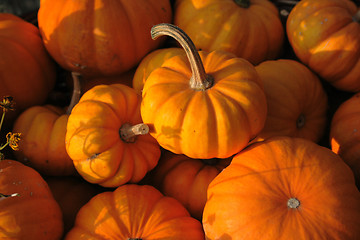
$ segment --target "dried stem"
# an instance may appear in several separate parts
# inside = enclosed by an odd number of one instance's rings
[[[73,85],[73,90],[71,100],[66,112],[66,114],[70,114],[73,108],[79,101],[81,94],[80,81],[81,83],[82,76],[81,74],[76,72],[72,72],[71,75],[72,75]]]
[[[125,124],[123,124],[120,129],[120,136],[123,141],[128,142],[133,142],[135,141],[135,137],[139,135],[144,135],[148,133],[149,131],[149,126],[143,123],[132,125],[128,123]]]
[[[190,38],[183,30],[176,26],[171,24],[166,23],[162,23],[154,26],[151,30],[151,35],[154,40],[160,36],[167,35],[172,37],[179,42],[182,47],[185,51],[191,67],[192,72],[192,76],[190,80],[190,87],[195,90],[205,90],[209,88],[213,85],[213,79],[211,75],[206,74],[204,67],[199,54],[194,44]]]

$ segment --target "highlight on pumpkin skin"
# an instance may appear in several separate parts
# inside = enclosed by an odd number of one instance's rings
[[[154,138],[148,134],[150,128],[143,123],[140,114],[140,107],[141,97],[130,87],[120,83],[107,85],[103,84],[95,86],[84,93],[69,115],[65,139],[67,152],[72,160],[75,167],[80,175],[86,180],[91,183],[98,184],[104,187],[116,187],[129,182],[138,182],[144,177],[146,173],[156,165],[160,155],[160,147]]]
[[[154,26],[151,33],[152,37],[156,38],[162,35],[174,37],[182,46],[187,55],[178,55],[164,61],[161,66],[151,72],[146,81],[142,93],[141,114],[144,123],[149,124],[150,128],[150,133],[159,143],[162,147],[177,154],[183,154],[189,157],[202,159],[215,158],[227,158],[244,148],[249,142],[263,127],[266,117],[267,107],[262,82],[253,65],[248,61],[242,58],[238,58],[233,54],[224,51],[216,50],[209,53],[205,51],[197,51],[194,44],[184,31],[174,25],[165,23]]]

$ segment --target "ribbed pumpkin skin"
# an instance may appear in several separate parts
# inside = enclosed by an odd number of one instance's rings
[[[16,104],[16,112],[9,111],[5,119],[5,123],[9,123],[22,111],[28,107],[45,103],[48,95],[54,86],[56,75],[54,62],[46,51],[44,46],[38,29],[33,25],[14,15],[5,13],[0,13],[0,50],[1,54],[0,65],[0,94],[1,98],[8,95],[12,96]]]
[[[289,41],[297,57],[311,69],[338,89],[347,91],[356,92],[360,90],[360,41],[359,37],[360,33],[360,24],[353,19],[358,8],[353,1],[347,0],[320,0],[314,1],[310,0],[300,1],[294,8],[293,8],[288,17],[286,25],[287,33]]]
[[[161,66],[164,61],[174,56],[182,54],[185,54],[185,52],[182,48],[172,47],[170,48],[163,48],[155,50],[145,56],[141,61],[137,67],[132,81],[132,86],[135,90],[137,93],[141,95],[142,93],[143,86],[147,78],[153,70]]]
[[[151,184],[161,191],[164,195],[172,197],[176,199],[183,204],[192,216],[197,219],[201,220],[203,210],[206,200],[206,194],[208,185],[230,162],[232,158],[224,159],[193,159],[186,156],[164,151],[156,167],[149,174]]]
[[[0,197],[0,239],[13,240],[60,240],[63,232],[62,214],[59,206],[53,197],[51,192],[47,184],[37,171],[17,161],[5,159],[0,161],[0,193],[9,195],[16,193],[20,195],[6,198]]]
[[[84,93],[79,101],[73,108],[68,120],[67,129],[65,139],[67,152],[72,160],[76,169],[83,178],[92,183],[100,184],[105,187],[116,187],[129,182],[137,182],[141,180],[149,170],[155,167],[160,157],[160,150],[159,145],[153,137],[148,134],[136,137],[134,142],[124,142],[120,136],[120,129],[124,124],[128,123],[132,125],[142,123],[140,112],[140,105],[141,97],[136,93],[134,89],[122,84],[112,84],[110,85],[100,85],[96,86]]]
[[[353,171],[355,175],[357,182],[359,188],[360,186],[360,112],[359,108],[360,104],[360,93],[357,93],[348,99],[339,106],[335,112],[331,121],[330,132],[330,142],[332,151],[340,155],[343,160],[348,164]]]
[[[274,137],[263,142],[252,145],[235,156],[229,166],[212,181],[208,189],[208,199],[204,209],[203,218],[203,225],[207,239],[247,239],[251,240],[255,239],[276,240],[295,239],[304,240],[311,239],[318,240],[323,239],[346,240],[360,239],[360,193],[356,187],[353,175],[350,169],[339,156],[335,154],[329,149],[318,145],[306,139],[285,137]],[[289,208],[288,201],[292,198],[296,198],[300,205],[296,208]]]
[[[68,116],[63,108],[61,108],[51,105],[45,105],[43,106],[34,106],[27,109],[19,115],[14,124],[13,131],[21,133],[21,140],[19,143],[19,151],[14,151],[15,158],[23,163],[32,167],[44,175],[57,176],[74,175],[76,172],[75,168],[71,159],[66,152],[65,142],[65,138]]]
[[[65,240],[99,240],[106,239],[110,240],[129,239],[161,239],[182,240],[186,239],[197,240],[204,240],[204,234],[200,222],[190,216],[186,209],[176,200],[172,198],[164,196],[152,186],[144,185],[127,184],[117,188],[115,191],[101,193],[92,198],[89,202],[80,209],[76,219],[75,226],[66,236]]]
[[[289,59],[280,59],[278,60],[269,60],[261,63],[255,67],[263,82],[264,86],[264,91],[267,97],[268,113],[264,128],[257,136],[257,140],[263,140],[273,136],[279,136],[300,137],[308,139],[317,143],[324,134],[327,121],[327,114],[328,106],[327,95],[319,78],[304,65],[297,61]]]
[[[273,59],[279,55],[283,46],[284,36],[284,29],[280,19],[278,10],[272,2],[267,0],[251,0],[248,8],[241,7],[232,0],[175,0],[174,20],[174,24],[178,26],[188,34],[195,44],[197,48],[205,51],[224,50],[246,59],[252,63],[257,64],[268,59]]]
[[[121,74],[135,66],[148,52],[160,46],[162,41],[155,41],[151,39],[150,32],[151,27],[156,24],[166,22],[170,22],[172,18],[172,10],[169,0],[150,0],[130,1],[118,0],[120,1],[106,0],[81,0],[77,1],[67,0],[42,0],[38,14],[38,22],[40,31],[47,49],[51,55],[63,68],[89,76],[98,76],[103,75],[107,76]]]
[[[141,113],[144,122],[152,127],[151,133],[163,148],[177,154],[183,154],[193,158],[227,158],[244,148],[253,137],[261,130],[264,125],[267,111],[266,100],[261,81],[254,67],[247,61],[222,51],[216,51],[209,53],[199,51],[206,73],[214,78],[213,86],[203,91],[195,90],[189,86],[189,81],[192,75],[190,66],[186,56],[175,56],[165,61],[161,68],[157,68],[150,74],[145,83],[142,94]]]

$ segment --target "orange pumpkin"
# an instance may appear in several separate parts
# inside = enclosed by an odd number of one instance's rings
[[[174,24],[178,26],[188,34],[197,48],[205,51],[224,50],[246,59],[252,63],[257,64],[268,59],[273,59],[279,56],[282,50],[284,39],[284,28],[281,21],[278,10],[272,2],[267,0],[178,0],[175,2],[174,19]]]
[[[360,93],[356,93],[351,97],[343,102],[336,110],[331,120],[330,131],[329,137],[332,151],[340,155],[343,160],[348,164],[353,171],[359,188],[360,190],[360,122],[360,113],[359,109],[360,103]]]
[[[287,35],[290,43],[297,57],[312,70],[335,87],[335,88],[346,91],[356,92],[360,90],[360,37],[360,29],[358,8],[354,2],[349,0],[302,0],[292,9],[287,19],[286,25]]]
[[[308,140],[301,138],[279,137],[273,137],[267,140],[253,144],[235,156],[229,166],[216,176],[209,186],[207,199],[203,215],[203,225],[207,239],[223,239],[244,240],[265,239],[274,240],[297,239],[322,239],[349,240],[360,239],[360,193],[356,187],[353,174],[350,169],[337,154],[328,149]]]
[[[268,106],[268,113],[264,127],[257,137],[255,141],[263,140],[273,136],[280,135],[294,137],[302,137],[318,143],[325,132],[325,128],[327,124],[327,114],[328,106],[327,95],[319,78],[303,64],[297,61],[289,59],[280,59],[278,60],[269,60],[261,63],[255,67],[263,82]]]
[[[81,78],[76,73],[72,73],[74,88],[73,89],[71,101],[67,109],[52,105],[34,106],[27,109],[19,115],[14,124],[13,132],[21,133],[21,140],[19,143],[19,150],[14,152],[14,156],[20,161],[34,168],[44,175],[57,176],[75,175],[76,171],[71,158],[69,156],[66,151],[65,142],[65,138],[68,116],[73,106],[79,101],[80,93],[80,82]]]
[[[231,54],[223,51],[203,52],[198,53],[191,41],[182,30],[171,24],[161,24],[153,27],[153,38],[167,33],[181,43],[188,56],[178,55],[167,60],[158,68],[151,72],[145,83],[142,94],[141,115],[144,122],[150,126],[150,132],[162,147],[177,154],[183,154],[193,158],[227,158],[238,152],[246,146],[252,138],[256,136],[264,126],[267,110],[266,99],[261,80],[253,65],[244,59],[238,58]]]
[[[44,105],[42,106],[34,106],[27,109],[19,115],[14,124],[13,131],[21,133],[21,141],[19,141],[19,150],[14,152],[16,159],[23,163],[32,167],[41,173],[45,175],[57,176],[74,175],[76,172],[75,168],[71,159],[66,152],[65,143],[65,137],[68,118],[68,114],[65,113],[65,109],[51,105]]]
[[[142,90],[145,82],[147,78],[153,70],[161,66],[164,61],[174,56],[178,55],[185,54],[184,50],[182,48],[174,47],[169,47],[171,48],[167,48],[157,49],[146,55],[141,61],[137,67],[133,77],[132,84],[132,86],[138,94],[142,95]]]
[[[62,214],[59,205],[55,200],[47,184],[40,174],[32,168],[28,167],[17,161],[5,159],[0,161],[0,227],[0,239],[33,240],[60,240],[63,230]]]
[[[141,180],[149,170],[155,167],[160,157],[160,149],[159,145],[154,138],[147,133],[148,130],[147,125],[142,124],[142,120],[140,114],[140,105],[141,97],[136,93],[134,89],[122,84],[112,84],[110,85],[97,85],[84,93],[69,115],[65,139],[67,152],[73,161],[75,167],[80,175],[89,182],[98,184],[105,187],[116,187],[129,182],[137,182]]]
[[[0,50],[1,54],[0,65],[0,98],[10,95],[14,98],[16,112],[8,112],[5,122],[8,125],[12,126],[12,122],[22,111],[28,107],[45,103],[50,91],[54,88],[56,78],[55,65],[53,61],[45,50],[38,28],[31,24],[14,15],[5,13],[0,13]]]
[[[161,191],[164,195],[172,197],[178,200],[189,212],[194,218],[201,220],[203,210],[206,200],[206,194],[208,185],[214,178],[220,172],[229,165],[231,158],[225,159],[193,159],[183,155],[174,154],[165,150],[157,165],[149,174],[149,180],[151,184]]]
[[[101,193],[92,198],[87,204],[82,207],[77,215],[74,228],[67,234],[65,240],[80,240],[125,239],[162,239],[181,240],[185,239],[198,240],[204,240],[204,235],[201,224],[199,221],[191,217],[185,208],[176,200],[172,198],[164,196],[152,186],[131,184],[127,184],[117,188],[112,192],[107,192]]]
[[[161,45],[161,41],[157,41],[153,42],[149,36],[149,31],[153,25],[164,22],[170,22],[172,18],[172,10],[169,0],[150,0],[130,1],[94,0],[75,1],[69,0],[41,0],[40,7],[38,13],[38,24],[46,48],[53,58],[65,69],[71,71],[78,72],[85,76],[108,76],[120,74],[134,67],[147,53]]]

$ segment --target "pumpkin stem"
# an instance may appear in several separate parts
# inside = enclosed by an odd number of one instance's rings
[[[296,198],[290,198],[287,203],[287,206],[290,208],[295,209],[299,207],[300,205],[300,201]]]
[[[248,8],[250,5],[250,0],[234,0],[234,2],[238,5],[243,8]]]
[[[358,10],[353,17],[353,20],[358,23],[360,23],[360,10]]]
[[[199,54],[194,44],[190,38],[183,30],[176,26],[168,23],[164,23],[153,26],[151,30],[151,35],[152,39],[156,39],[158,37],[163,35],[167,35],[172,37],[179,42],[182,47],[185,51],[191,67],[192,72],[192,76],[190,80],[190,87],[195,90],[200,90],[204,91],[212,86],[214,81],[211,75],[206,74],[204,67]]]
[[[296,121],[296,126],[298,129],[302,129],[300,128],[304,127],[306,120],[305,116],[304,114],[300,114],[300,115]]]
[[[128,143],[135,142],[135,137],[138,135],[144,135],[148,133],[149,132],[149,128],[147,124],[142,123],[134,125],[128,124],[130,123],[126,123],[122,125],[120,129],[120,136],[122,140]]]
[[[73,83],[73,90],[71,100],[66,112],[66,113],[68,116],[71,112],[73,108],[79,101],[81,95],[80,84],[81,79],[82,81],[82,76],[80,73],[76,72],[71,72]]]

